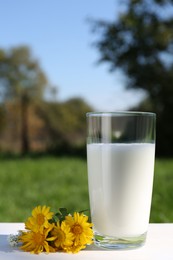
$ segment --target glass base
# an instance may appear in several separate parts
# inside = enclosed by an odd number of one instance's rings
[[[99,247],[101,247],[107,249],[121,250],[130,249],[134,249],[142,246],[145,244],[147,232],[139,236],[135,237],[121,237],[123,238],[105,236],[101,235],[97,233],[95,233],[94,238],[94,244]]]

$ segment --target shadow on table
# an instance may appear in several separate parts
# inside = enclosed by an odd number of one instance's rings
[[[14,248],[10,246],[7,239],[8,239],[8,235],[0,235],[0,252],[11,253],[15,251],[19,251],[20,250],[16,247],[14,247]]]
[[[89,245],[83,250],[88,251],[109,251],[109,249],[103,248],[96,246],[93,244],[91,245]]]
[[[20,252],[21,250],[17,247],[11,247],[8,242],[8,235],[2,234],[4,235],[0,235],[0,252],[10,253],[14,252],[18,252],[16,251]],[[88,251],[107,251],[107,249],[101,248],[98,247],[93,244],[91,245],[89,245],[83,250]]]

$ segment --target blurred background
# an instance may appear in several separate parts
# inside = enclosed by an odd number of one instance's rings
[[[89,208],[88,195],[85,141],[86,143],[86,124],[85,113],[91,111],[103,111],[134,110],[155,112],[157,116],[157,136],[155,176],[151,217],[151,222],[173,222],[172,202],[173,198],[173,121],[172,117],[173,109],[173,2],[169,0],[129,0],[85,1],[73,0],[69,1],[45,0],[30,1],[16,0],[0,0],[0,148],[0,221],[24,221],[33,207],[39,204],[46,204],[55,209],[59,207],[67,207],[71,210],[79,210]]]

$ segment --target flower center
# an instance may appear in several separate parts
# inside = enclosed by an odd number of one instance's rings
[[[42,245],[45,239],[44,235],[43,235],[40,233],[36,233],[33,235],[33,239],[35,243],[35,244],[40,245]]]
[[[78,235],[82,233],[83,231],[82,227],[80,226],[82,225],[76,224],[72,227],[72,232],[76,235]]]
[[[40,214],[37,215],[37,221],[38,225],[43,225],[43,224],[45,220],[45,219],[44,215],[40,213]]]

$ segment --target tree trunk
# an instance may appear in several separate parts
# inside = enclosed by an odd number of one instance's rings
[[[23,155],[28,153],[29,151],[29,143],[28,126],[28,111],[29,103],[27,99],[26,100],[25,96],[22,96],[21,101],[21,152]]]

